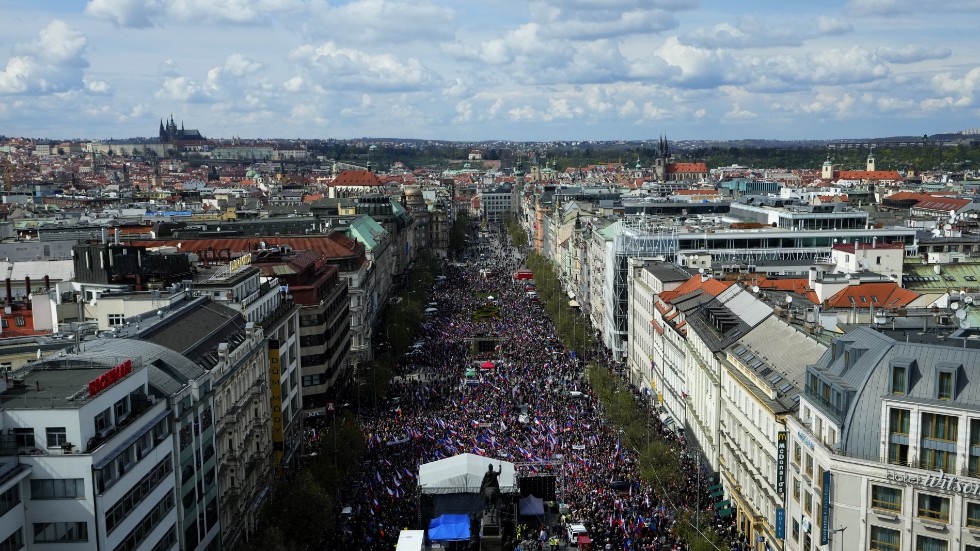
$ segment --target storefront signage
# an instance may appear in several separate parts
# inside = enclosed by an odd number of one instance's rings
[[[785,490],[786,467],[787,459],[787,455],[788,431],[780,431],[777,435],[777,493],[780,497],[784,496]]]
[[[284,445],[282,410],[281,379],[279,340],[270,340],[268,344],[269,364],[269,383],[271,399],[272,432],[273,450],[273,459],[274,467],[278,470],[282,462]]]
[[[798,430],[798,437],[809,449],[814,450],[815,447],[812,441],[802,430]]]
[[[250,265],[252,261],[251,253],[247,253],[229,262],[229,271],[235,271],[246,266]]]
[[[100,376],[88,383],[88,394],[90,398],[118,381],[132,372],[132,360],[126,360],[126,361],[109,370]]]
[[[775,525],[776,537],[779,539],[785,539],[785,508],[776,508],[776,518]]]
[[[970,479],[962,480],[954,476],[949,476],[941,470],[935,473],[925,474],[888,470],[886,476],[886,480],[893,483],[909,486],[917,486],[942,490],[959,493],[970,496],[980,496],[980,482],[970,481]]]
[[[828,470],[823,473],[822,487],[821,518],[820,537],[821,545],[827,545],[830,534],[830,512],[831,490],[831,472]]]

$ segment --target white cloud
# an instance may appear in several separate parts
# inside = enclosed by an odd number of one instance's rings
[[[374,54],[356,49],[341,47],[331,41],[316,46],[307,44],[294,49],[290,57],[299,62],[320,77],[317,81],[327,89],[347,89],[351,88],[378,91],[394,91],[423,89],[432,87],[439,83],[440,77],[416,58],[402,60],[389,53]]]
[[[931,12],[935,10],[943,10],[943,12],[963,12],[980,10],[980,0],[958,0],[951,2],[947,0],[850,0],[845,7],[845,10],[861,15],[888,16],[899,16],[914,13]]]
[[[952,49],[943,47],[921,47],[909,45],[901,47],[890,47],[884,46],[876,49],[876,53],[879,58],[887,62],[903,64],[927,60],[946,59],[952,55]]]
[[[294,93],[302,91],[306,83],[302,76],[295,76],[283,82],[283,88],[289,92]]]
[[[331,40],[344,43],[362,44],[394,43],[400,45],[414,40],[435,41],[450,40],[453,36],[456,14],[453,9],[429,0],[354,0],[346,3],[317,2],[310,7],[311,15],[316,23],[310,26],[308,32],[315,36],[327,36]]]
[[[470,101],[465,100],[457,102],[455,109],[457,115],[453,121],[457,123],[466,123],[471,121],[473,114],[473,107]]]
[[[734,104],[731,110],[723,115],[721,121],[730,123],[737,122],[743,122],[755,120],[758,116],[756,113],[743,108],[738,104]]]
[[[0,94],[51,94],[85,88],[83,72],[89,64],[85,56],[88,40],[84,34],[72,28],[63,21],[55,20],[40,30],[36,40],[29,43],[18,44],[14,50],[16,54],[9,58],[5,67],[0,73]]]
[[[302,0],[89,0],[84,12],[91,16],[109,21],[119,27],[143,28],[178,23],[182,24],[208,22],[245,24],[266,22],[273,15],[296,10],[302,10],[306,3]]]
[[[820,33],[824,35],[830,35],[832,36],[846,34],[853,30],[853,26],[849,21],[842,19],[825,16],[823,15],[817,18],[817,28]]]
[[[97,80],[91,80],[87,79],[83,79],[85,88],[89,93],[103,95],[110,94],[111,88],[105,81]]]
[[[184,76],[168,77],[164,78],[161,89],[156,92],[155,96],[157,99],[182,102],[202,102],[211,100],[203,85]]]
[[[952,105],[972,105],[975,96],[980,90],[980,67],[974,67],[964,74],[962,78],[956,78],[949,72],[939,73],[932,78],[932,84],[936,91],[950,96],[943,99],[943,103],[948,103]],[[935,105],[936,102],[927,100],[929,105]]]

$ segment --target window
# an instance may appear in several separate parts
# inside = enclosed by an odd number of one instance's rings
[[[808,491],[804,491],[804,509],[805,513],[809,515],[812,514],[813,503],[813,499],[812,494]]]
[[[154,528],[160,524],[164,519],[169,511],[173,510],[175,503],[174,494],[170,490],[162,500],[153,507],[133,529],[121,543],[114,548],[114,551],[125,551],[138,548],[143,541],[150,535]]]
[[[66,427],[48,427],[46,430],[47,447],[52,448],[61,446],[67,442]]]
[[[24,545],[23,534],[22,529],[19,528],[8,537],[2,541],[0,541],[0,551],[19,551],[23,549]]]
[[[793,483],[793,496],[796,502],[799,502],[800,498],[801,483],[799,478],[794,478]]]
[[[808,452],[805,456],[805,474],[812,479],[814,467],[813,458]]]
[[[907,386],[909,370],[907,366],[901,365],[897,365],[892,367],[891,393],[902,395],[907,394],[908,390]]]
[[[922,419],[922,430],[923,438],[928,438],[950,442],[955,442],[957,439],[957,433],[958,417],[929,413],[924,413]]]
[[[889,416],[890,418],[889,430],[890,434],[909,435],[910,412],[909,410],[894,408],[890,408]]]
[[[21,327],[25,326],[26,325],[25,318],[22,316],[16,316],[15,318],[15,322],[16,326]]]
[[[124,325],[125,321],[125,317],[124,314],[108,314],[107,323],[109,327],[120,326]]]
[[[85,542],[89,540],[87,530],[88,526],[86,522],[50,522],[48,523],[33,523],[34,543],[41,543]]]
[[[950,499],[945,497],[922,493],[918,495],[917,517],[921,519],[932,520],[942,522],[949,522],[950,506]]]
[[[801,447],[799,442],[794,442],[794,450],[793,463],[799,466],[801,461]]]
[[[955,451],[942,450],[924,446],[922,447],[921,454],[920,468],[931,470],[943,470],[947,472],[951,472],[955,471],[956,461],[956,455]]]
[[[100,433],[107,430],[111,425],[111,416],[110,409],[108,408],[95,416],[94,421],[96,430]]]
[[[33,428],[15,428],[14,431],[15,439],[17,447],[22,448],[35,448],[35,434]]]
[[[921,535],[918,535],[916,539],[916,544],[915,551],[948,551],[948,541]]]
[[[872,525],[870,531],[870,543],[869,547],[870,551],[900,551],[900,531],[878,526]]]
[[[15,485],[8,490],[0,495],[0,516],[1,516],[12,509],[20,503],[19,486]],[[0,551],[2,551],[1,547]]]
[[[966,507],[966,519],[965,523],[968,528],[980,528],[980,503],[972,502],[967,502]]]
[[[977,477],[980,473],[980,455],[974,452],[980,448],[980,419],[970,419],[970,430],[968,451],[969,455],[967,468],[969,477]]]
[[[872,504],[872,508],[901,514],[902,508],[902,490],[900,489],[876,485],[872,485],[871,492]]]
[[[58,499],[75,499],[84,498],[84,480],[80,478],[78,479],[35,479],[31,480],[31,499],[35,500]]]
[[[111,507],[107,511],[105,515],[106,533],[110,535],[118,525],[158,487],[161,482],[166,480],[168,475],[172,472],[172,459],[168,457],[161,461]]]
[[[798,541],[799,537],[800,525],[799,520],[794,517],[793,520],[791,536],[794,541]]]
[[[955,372],[942,370],[938,372],[937,386],[936,391],[936,397],[940,400],[953,400],[955,381]]]
[[[122,419],[126,417],[130,410],[129,400],[125,397],[115,403],[114,406],[115,420],[116,418],[117,423]]]

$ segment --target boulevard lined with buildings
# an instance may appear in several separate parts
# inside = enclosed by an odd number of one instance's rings
[[[248,145],[217,145],[168,121],[151,147],[83,143],[47,144],[15,140],[0,146],[5,180],[0,227],[5,309],[0,314],[0,427],[2,434],[0,549],[35,549],[56,541],[65,549],[233,549],[251,533],[273,480],[299,465],[305,418],[324,415],[384,342],[383,311],[422,251],[448,258],[450,227],[463,213],[490,224],[519,223],[534,250],[554,263],[569,300],[669,427],[679,432],[722,487],[717,509],[731,515],[756,550],[876,549],[881,550],[980,550],[980,398],[976,374],[980,361],[980,249],[975,182],[880,168],[871,153],[862,170],[825,164],[819,171],[717,167],[676,160],[663,139],[653,166],[597,165],[559,170],[544,163],[484,162],[477,150],[451,170],[362,167],[313,158],[302,146]]]

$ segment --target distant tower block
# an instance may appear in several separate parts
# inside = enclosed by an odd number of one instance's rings
[[[833,165],[829,158],[822,164],[822,173],[821,178],[824,180],[833,180]]]
[[[875,158],[873,154],[869,154],[868,158],[867,159],[867,166],[866,170],[870,172],[875,171]]]

